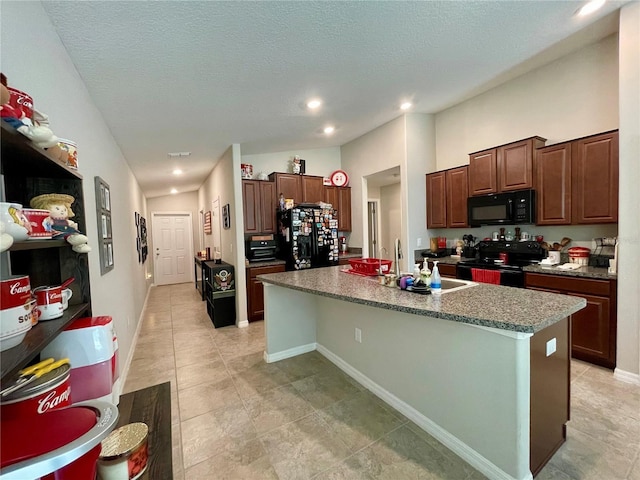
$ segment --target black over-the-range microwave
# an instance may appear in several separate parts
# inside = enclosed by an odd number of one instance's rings
[[[524,224],[534,224],[536,219],[535,208],[535,191],[531,189],[517,191],[468,197],[468,222],[470,226],[495,225]]]

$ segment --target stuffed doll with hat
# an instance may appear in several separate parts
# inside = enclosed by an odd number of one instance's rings
[[[77,230],[77,224],[69,219],[74,216],[71,205],[75,200],[73,196],[64,194],[44,194],[31,199],[30,204],[32,208],[48,210],[50,215],[42,222],[46,229],[53,232],[53,239],[63,239],[73,246],[72,250],[79,253],[87,253],[91,251],[91,247],[87,244],[88,238]]]

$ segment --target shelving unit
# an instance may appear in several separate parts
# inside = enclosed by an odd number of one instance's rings
[[[31,329],[21,344],[5,351],[0,354],[0,380],[4,383],[20,369],[37,359],[39,352],[59,334],[69,323],[78,318],[91,315],[91,301],[87,255],[73,252],[70,245],[62,240],[29,240],[15,243],[8,251],[0,254],[3,278],[7,275],[29,275],[31,288],[43,285],[58,285],[68,278],[74,277],[75,281],[69,286],[73,292],[69,307],[59,319],[40,322]],[[76,199],[73,205],[74,217],[80,231],[87,232],[85,218],[82,176],[76,171],[56,161],[3,121],[0,126],[2,189],[2,201],[17,202],[28,208],[31,197],[47,193],[62,193],[71,195]]]

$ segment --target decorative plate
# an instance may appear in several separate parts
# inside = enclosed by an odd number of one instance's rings
[[[330,176],[331,182],[334,186],[341,187],[345,186],[349,183],[349,178],[346,172],[342,170],[335,170]]]

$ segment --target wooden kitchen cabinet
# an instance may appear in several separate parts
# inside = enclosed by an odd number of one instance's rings
[[[447,200],[446,197],[446,175],[444,170],[426,175],[427,218],[427,228],[447,228],[446,207]]]
[[[276,193],[276,188],[274,182],[251,180],[243,180],[243,209],[245,229],[245,233],[251,234],[260,233],[275,233],[276,229],[276,204],[277,200]]]
[[[456,228],[468,226],[467,206],[468,188],[468,166],[463,166],[426,175],[427,183],[426,187],[427,197],[427,228]]]
[[[497,181],[497,150],[495,148],[470,154],[469,169],[469,195],[473,196],[494,193],[498,192]]]
[[[351,212],[351,191],[350,187],[346,187],[324,186],[324,202],[331,204],[337,212],[338,230],[344,232],[352,231]]]
[[[456,264],[447,264],[438,262],[438,269],[442,277],[456,278]],[[433,271],[433,260],[429,260],[428,265],[430,270]]]
[[[285,272],[285,266],[283,263],[282,265],[249,267],[247,269],[247,296],[248,318],[248,322],[263,320],[264,318],[264,294],[263,285],[261,281],[256,278],[260,275],[272,273]]]
[[[618,155],[618,131],[613,131],[573,141],[572,149],[573,191],[572,208],[573,224],[617,223],[618,219],[618,188],[619,178]]]
[[[571,141],[546,147],[537,150],[534,163],[536,174],[536,225],[570,225],[572,220],[571,210],[572,200],[572,180]]]
[[[536,173],[537,205],[537,225],[556,225],[614,223],[618,221],[618,132],[614,131],[574,140],[538,149],[536,153],[534,165]]]
[[[278,199],[281,193],[285,199],[293,199],[295,204],[301,203],[303,202],[302,189],[301,175],[275,172],[269,175],[269,179],[275,182],[276,190],[276,196]]]
[[[324,201],[324,192],[323,177],[317,176],[309,176],[303,175],[301,177],[302,199],[302,203],[316,203]]]
[[[525,278],[525,284],[526,288],[578,296],[586,299],[587,303],[586,307],[571,316],[571,335],[572,357],[609,368],[616,368],[617,302],[617,280],[602,280],[579,278],[566,276],[526,273]]]
[[[341,231],[347,232],[352,230],[351,203],[351,187],[339,187],[338,190],[339,205],[338,208],[338,230]]]
[[[546,139],[536,136],[470,154],[469,171],[469,192],[471,196],[534,188],[533,159],[536,149],[544,146]]]

